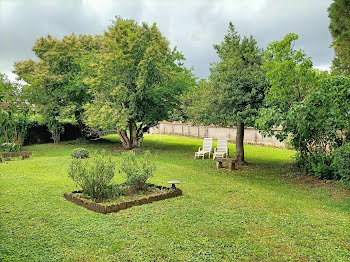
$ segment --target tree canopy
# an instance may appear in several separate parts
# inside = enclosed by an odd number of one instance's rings
[[[230,22],[228,32],[220,44],[213,46],[221,60],[211,66],[211,74],[208,82],[202,81],[197,88],[191,90],[185,98],[184,101],[187,113],[192,121],[204,124],[215,124],[223,126],[232,125],[237,125],[236,148],[236,157],[242,165],[245,162],[244,157],[243,138],[244,140],[244,125],[254,125],[256,117],[264,99],[264,90],[267,84],[265,80],[265,72],[261,69],[262,57],[262,50],[258,47],[255,39],[251,36],[242,38],[235,29],[234,25]]]
[[[101,39],[101,51],[96,52],[85,60],[86,77],[84,81],[89,87],[89,93],[94,99],[84,107],[86,111],[85,115],[87,124],[91,126],[105,129],[117,127],[124,147],[129,148],[140,145],[142,134],[142,128],[147,125],[152,125],[163,119],[167,119],[169,112],[177,105],[180,94],[191,86],[195,84],[195,79],[190,70],[186,69],[183,65],[184,58],[182,54],[175,49],[171,50],[168,42],[160,32],[155,24],[150,26],[145,23],[139,25],[133,20],[125,20],[118,18],[109,28]],[[131,135],[126,134],[128,129]]]
[[[321,177],[329,178],[331,172],[331,151],[344,144],[344,133],[349,126],[350,98],[350,79],[340,75],[335,75],[313,69],[311,60],[303,50],[293,50],[293,44],[299,37],[295,34],[287,34],[283,40],[270,43],[265,51],[263,68],[267,71],[266,76],[270,83],[270,87],[266,90],[265,101],[265,107],[261,109],[257,124],[261,131],[270,135],[274,134],[281,140],[287,139],[298,152],[298,162],[303,168],[308,166],[309,172]],[[282,127],[281,131],[276,131],[273,127]]]
[[[85,35],[72,35],[64,37],[60,40],[51,36],[38,39],[34,45],[33,50],[39,61],[27,60],[15,63],[15,73],[21,78],[31,85],[27,87],[29,96],[28,97],[31,103],[35,104],[37,109],[44,117],[50,128],[56,132],[60,130],[58,119],[61,118],[73,117],[78,123],[82,131],[83,127],[82,116],[83,110],[82,106],[89,101],[90,96],[87,92],[88,86],[83,83],[82,76],[81,59],[95,50],[99,50],[99,44],[98,37],[94,37]]]
[[[335,53],[335,57],[333,61],[333,65],[334,69],[343,73],[350,76],[350,0],[334,0],[328,9],[330,21],[329,29],[333,38],[332,46],[333,46]]]

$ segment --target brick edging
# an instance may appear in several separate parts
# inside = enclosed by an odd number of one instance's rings
[[[121,210],[129,208],[133,206],[141,205],[153,202],[154,201],[158,201],[171,198],[182,195],[182,190],[177,188],[173,191],[170,190],[170,188],[159,186],[156,187],[160,189],[166,189],[170,191],[165,193],[145,197],[131,201],[122,202],[118,204],[106,205],[102,205],[98,203],[94,202],[90,200],[84,199],[74,196],[74,193],[81,193],[81,191],[75,191],[71,193],[64,193],[64,198],[68,201],[72,202],[89,210],[99,213],[105,214],[113,212],[117,212]]]

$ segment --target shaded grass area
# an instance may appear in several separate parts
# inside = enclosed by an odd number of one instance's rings
[[[76,189],[66,172],[71,159],[71,151],[77,147],[86,147],[93,155],[104,149],[111,153],[117,161],[122,151],[117,136],[106,136],[106,142],[85,145],[68,142],[57,145],[51,144],[35,145],[24,148],[33,152],[33,156],[28,160],[17,159],[0,165],[0,261],[230,261],[234,260],[285,261],[291,260],[310,261],[350,261],[350,193],[335,185],[313,180],[312,186],[302,179],[293,177],[292,160],[293,151],[255,146],[246,146],[246,158],[250,165],[233,172],[215,170],[215,162],[211,160],[194,160],[193,155],[202,142],[196,139],[158,135],[146,135],[144,148],[137,151],[150,150],[157,167],[156,176],[148,182],[168,187],[167,181],[175,179],[182,181],[179,187],[183,190],[183,196],[134,207],[107,215],[94,213],[64,200],[62,194]],[[125,179],[116,174],[116,181],[122,183]],[[232,156],[234,152],[234,145],[230,143],[229,148]]]

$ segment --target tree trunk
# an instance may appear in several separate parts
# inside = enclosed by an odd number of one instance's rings
[[[133,149],[132,148],[132,147],[130,139],[128,138],[126,130],[118,130],[118,134],[120,135],[120,139],[122,143],[123,148],[127,150]]]
[[[131,122],[130,125],[130,137],[132,140],[132,146],[134,147],[138,147],[140,146],[139,139],[138,131],[137,126],[135,122]]]
[[[75,118],[78,124],[81,136],[85,138],[87,137],[87,132],[85,130],[86,126],[82,120],[82,113],[78,111],[74,112]]]
[[[237,126],[236,139],[236,156],[237,164],[242,165],[247,165],[247,163],[244,158],[244,123],[241,121],[237,121],[236,128]]]

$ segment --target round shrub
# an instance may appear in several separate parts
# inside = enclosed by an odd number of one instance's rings
[[[339,179],[346,181],[350,181],[350,144],[343,145],[345,146],[340,147],[335,150],[333,155],[334,157],[332,162],[332,166],[337,177]]]
[[[73,158],[81,159],[88,158],[89,154],[88,150],[84,148],[77,148],[73,150],[72,155]]]

